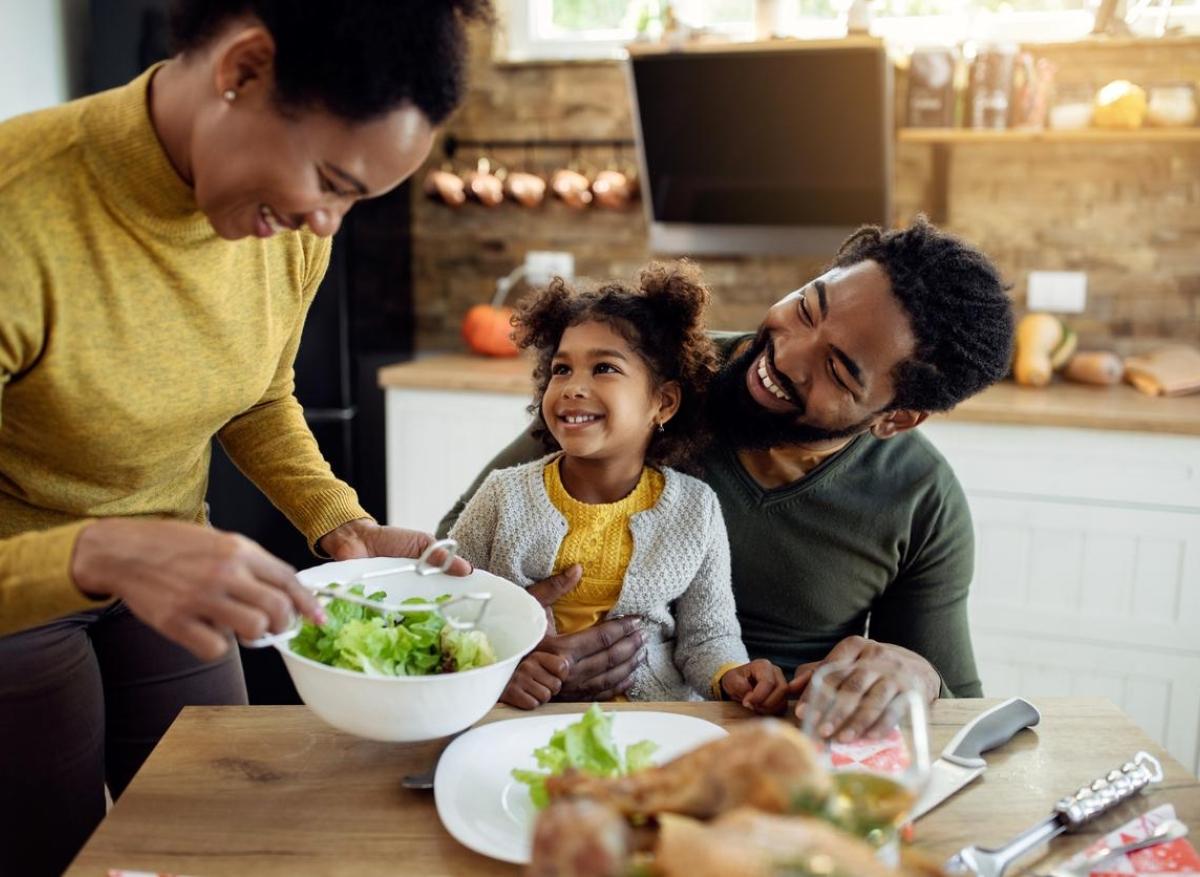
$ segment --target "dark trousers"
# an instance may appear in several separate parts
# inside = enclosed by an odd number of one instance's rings
[[[246,704],[246,692],[236,647],[216,662],[204,663],[149,628],[119,604],[66,617],[44,626],[0,638],[0,877],[38,877],[62,874],[105,814],[104,784],[117,799],[184,705]]]

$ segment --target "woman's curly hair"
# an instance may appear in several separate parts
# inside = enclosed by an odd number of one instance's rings
[[[276,43],[274,98],[279,106],[290,112],[318,107],[352,123],[378,118],[402,104],[412,103],[436,126],[459,105],[465,92],[468,48],[466,26],[472,22],[491,23],[495,14],[490,0],[355,0],[333,4],[322,0],[172,0],[171,23],[174,50],[186,53],[201,49],[237,16],[253,15],[263,22]]]
[[[513,318],[516,342],[521,349],[534,348],[537,356],[534,373],[535,397],[529,409],[535,420],[533,434],[551,449],[559,448],[542,415],[542,402],[551,377],[551,364],[566,328],[590,321],[604,322],[619,333],[646,364],[656,387],[675,380],[680,386],[682,402],[663,432],[653,431],[646,455],[647,463],[689,469],[709,438],[704,419],[704,396],[718,366],[715,348],[705,329],[704,316],[711,297],[697,266],[685,260],[669,264],[652,263],[640,271],[636,288],[614,281],[593,290],[578,293],[558,277],[537,294],[520,303]]]

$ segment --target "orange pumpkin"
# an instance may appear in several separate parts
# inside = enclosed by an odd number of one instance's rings
[[[512,339],[513,328],[511,324],[513,308],[480,304],[470,308],[465,317],[462,326],[462,335],[470,349],[477,353],[496,357],[515,356],[520,352]]]

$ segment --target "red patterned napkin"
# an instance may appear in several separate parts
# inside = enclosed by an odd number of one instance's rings
[[[899,730],[893,730],[885,737],[873,740],[862,739],[848,743],[833,743],[831,749],[831,764],[836,769],[844,769],[858,767],[878,773],[898,774],[907,769],[910,763],[910,757],[903,738]]]
[[[1180,839],[1107,860],[1100,865],[1100,870],[1092,871],[1090,877],[1128,877],[1132,875],[1149,875],[1170,874],[1179,877],[1200,877],[1200,857],[1187,838]],[[1067,868],[1082,862],[1088,853],[1098,850],[1102,844],[1117,846],[1145,838],[1162,822],[1176,817],[1173,805],[1165,804],[1131,821],[1094,843],[1086,850],[1064,863]]]

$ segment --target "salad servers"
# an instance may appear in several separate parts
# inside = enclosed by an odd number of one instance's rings
[[[1158,825],[1151,834],[1139,840],[1113,847],[1104,846],[1071,867],[1058,866],[1050,871],[1047,877],[1087,877],[1096,866],[1109,859],[1139,850],[1180,839],[1188,834],[1188,827],[1176,819],[1169,819]]]
[[[1062,833],[1078,829],[1138,793],[1147,786],[1163,779],[1162,765],[1152,755],[1139,751],[1130,762],[1061,799],[1050,816],[1026,830],[1001,847],[989,848],[970,846],[961,850],[946,862],[945,869],[952,874],[970,874],[979,877],[1001,877],[1015,861],[1037,847]]]
[[[404,614],[433,612],[441,615],[449,627],[458,630],[473,630],[484,616],[491,594],[480,592],[463,594],[440,602],[418,602],[396,603],[373,599],[348,592],[356,584],[363,584],[365,591],[368,580],[412,572],[423,577],[446,572],[457,553],[457,541],[443,538],[430,544],[415,561],[398,559],[397,565],[364,574],[356,581],[345,584],[312,588],[313,593],[321,598],[342,600],[382,612]],[[300,624],[298,618],[287,630],[241,643],[248,648],[264,648],[288,641],[299,634]],[[429,561],[429,556],[438,551],[444,552],[440,563],[435,564]]]

